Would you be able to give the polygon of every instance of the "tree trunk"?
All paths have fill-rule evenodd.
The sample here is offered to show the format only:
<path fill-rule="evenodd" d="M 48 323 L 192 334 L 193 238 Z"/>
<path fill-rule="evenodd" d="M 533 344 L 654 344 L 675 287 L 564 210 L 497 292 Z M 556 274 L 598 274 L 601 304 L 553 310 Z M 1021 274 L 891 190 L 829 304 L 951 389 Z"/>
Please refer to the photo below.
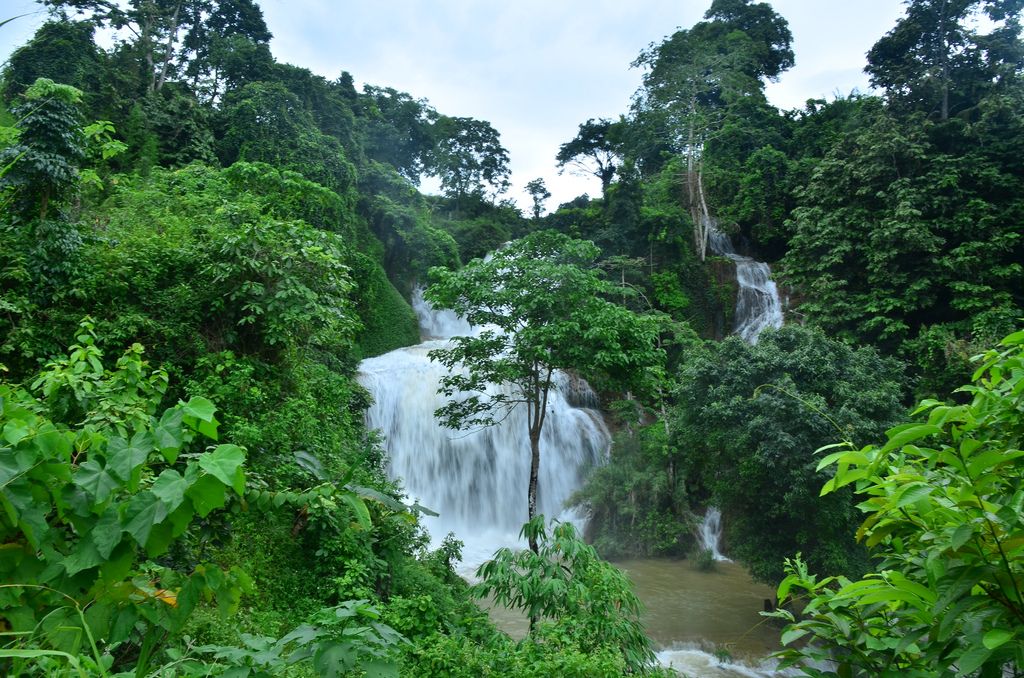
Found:
<path fill-rule="evenodd" d="M 146 6 L 145 22 L 140 26 L 141 34 L 141 40 L 146 59 L 148 77 L 147 92 L 155 92 L 156 76 L 153 55 L 151 34 L 154 24 L 152 3 L 148 2 Z"/>
<path fill-rule="evenodd" d="M 528 520 L 531 521 L 537 516 L 539 467 L 540 461 L 539 444 L 546 414 L 546 407 L 553 369 L 534 363 L 533 372 L 531 379 L 533 392 L 535 396 L 534 401 L 527 403 L 528 428 L 531 451 L 531 463 L 528 490 Z M 539 548 L 535 538 L 531 532 L 528 540 L 530 549 L 539 556 Z M 543 368 L 546 374 L 542 377 L 540 372 Z"/>
<path fill-rule="evenodd" d="M 173 45 L 175 41 L 178 21 L 178 17 L 181 4 L 179 1 L 176 6 L 172 17 L 168 40 L 161 72 L 156 88 L 156 90 L 160 90 L 165 82 L 170 60 L 173 52 Z"/>
<path fill-rule="evenodd" d="M 942 92 L 941 119 L 947 122 L 949 114 L 949 76 L 948 55 L 949 51 L 947 27 L 947 16 L 948 0 L 943 0 L 942 4 L 940 32 L 941 36 Z"/>
<path fill-rule="evenodd" d="M 540 455 L 539 452 L 540 426 L 532 427 L 529 432 L 531 453 L 531 462 L 528 491 L 528 520 L 532 521 L 537 516 L 537 504 Z M 539 548 L 535 537 L 531 531 L 528 539 L 530 548 L 535 554 L 539 554 Z"/>

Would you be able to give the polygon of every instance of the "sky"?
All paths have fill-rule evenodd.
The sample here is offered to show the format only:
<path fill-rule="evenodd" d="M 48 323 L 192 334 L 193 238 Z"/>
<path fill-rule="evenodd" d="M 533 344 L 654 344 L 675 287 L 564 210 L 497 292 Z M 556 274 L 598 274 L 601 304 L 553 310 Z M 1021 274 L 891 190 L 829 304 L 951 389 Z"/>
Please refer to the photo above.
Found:
<path fill-rule="evenodd" d="M 532 203 L 523 190 L 526 183 L 541 177 L 553 195 L 546 207 L 551 210 L 581 194 L 600 196 L 599 179 L 560 174 L 554 161 L 560 145 L 575 137 L 579 124 L 590 118 L 615 118 L 628 111 L 632 95 L 640 85 L 642 72 L 629 66 L 644 48 L 700 21 L 711 0 L 399 0 L 259 0 L 272 34 L 271 49 L 278 61 L 299 65 L 331 80 L 347 69 L 358 83 L 392 87 L 428 101 L 440 113 L 489 121 L 498 132 L 511 160 L 513 188 L 506 194 L 525 210 Z M 802 108 L 806 99 L 871 91 L 863 70 L 867 50 L 893 27 L 905 8 L 900 0 L 770 0 L 775 10 L 790 22 L 797 65 L 766 88 L 770 102 L 783 109 Z M 0 20 L 25 13 L 31 14 L 0 27 L 0 61 L 25 42 L 46 18 L 39 5 L 29 0 L 1 0 Z M 423 189 L 436 192 L 436 183 L 426 180 Z"/>

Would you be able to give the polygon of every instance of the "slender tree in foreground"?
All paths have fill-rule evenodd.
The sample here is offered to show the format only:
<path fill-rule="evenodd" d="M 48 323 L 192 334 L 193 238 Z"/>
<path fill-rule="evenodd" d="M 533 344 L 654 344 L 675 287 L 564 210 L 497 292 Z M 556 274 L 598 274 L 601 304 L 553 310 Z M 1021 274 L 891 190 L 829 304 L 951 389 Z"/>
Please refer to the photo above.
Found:
<path fill-rule="evenodd" d="M 593 243 L 576 240 L 553 230 L 533 233 L 497 252 L 490 261 L 475 260 L 457 272 L 435 267 L 430 273 L 438 280 L 424 295 L 434 306 L 451 308 L 475 326 L 488 328 L 474 336 L 456 337 L 451 348 L 432 350 L 429 356 L 451 370 L 439 389 L 451 400 L 435 413 L 445 426 L 458 430 L 497 424 L 518 406 L 526 406 L 531 455 L 531 466 L 528 490 L 528 515 L 531 520 L 537 515 L 537 490 L 540 453 L 539 447 L 554 371 L 570 369 L 610 387 L 640 392 L 663 374 L 664 353 L 656 347 L 657 323 L 654 318 L 639 316 L 601 296 L 621 293 L 613 284 L 604 280 L 598 270 L 588 267 L 600 253 Z M 487 391 L 490 385 L 509 387 L 499 392 Z M 530 536 L 530 548 L 537 553 L 537 540 Z"/>

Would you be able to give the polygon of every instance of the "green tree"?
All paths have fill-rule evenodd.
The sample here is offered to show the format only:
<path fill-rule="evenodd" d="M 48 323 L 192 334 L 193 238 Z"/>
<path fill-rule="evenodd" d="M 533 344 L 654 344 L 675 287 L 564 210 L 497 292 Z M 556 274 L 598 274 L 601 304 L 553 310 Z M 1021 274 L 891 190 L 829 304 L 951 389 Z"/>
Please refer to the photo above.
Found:
<path fill-rule="evenodd" d="M 191 15 L 185 20 L 189 28 L 182 41 L 182 49 L 178 59 L 178 67 L 183 77 L 190 80 L 192 91 L 208 100 L 217 100 L 222 93 L 240 88 L 249 82 L 270 79 L 273 60 L 269 48 L 269 42 L 272 36 L 266 25 L 260 7 L 251 0 L 217 0 L 213 2 L 184 4 L 183 10 Z"/>
<path fill-rule="evenodd" d="M 643 604 L 633 591 L 633 585 L 627 575 L 601 559 L 593 548 L 583 542 L 573 525 L 569 523 L 553 524 L 549 530 L 544 524 L 544 516 L 538 516 L 523 526 L 521 534 L 540 547 L 537 551 L 502 548 L 491 559 L 480 566 L 477 572 L 480 582 L 473 587 L 473 594 L 480 598 L 491 595 L 497 604 L 521 610 L 529 616 L 531 636 L 535 631 L 539 620 L 547 620 L 563 636 L 573 638 L 583 652 L 589 654 L 612 648 L 621 652 L 627 673 L 645 675 L 652 672 L 658 674 L 652 641 L 644 635 L 641 617 L 646 613 Z"/>
<path fill-rule="evenodd" d="M 125 5 L 107 0 L 41 0 L 57 16 L 64 16 L 69 9 L 84 15 L 95 25 L 119 30 L 126 29 L 134 38 L 131 48 L 132 53 L 144 62 L 144 74 L 141 79 L 148 93 L 161 89 L 173 73 L 175 44 L 179 42 L 179 33 L 185 26 L 185 18 L 197 18 L 208 5 L 206 0 L 133 0 Z"/>
<path fill-rule="evenodd" d="M 567 167 L 571 167 L 571 173 L 596 176 L 602 183 L 602 195 L 606 194 L 615 173 L 618 154 L 618 145 L 613 140 L 615 133 L 613 129 L 624 124 L 605 119 L 588 119 L 585 123 L 579 124 L 579 131 L 576 137 L 560 146 L 556 159 L 560 174 Z"/>
<path fill-rule="evenodd" d="M 532 210 L 534 219 L 538 220 L 543 212 L 544 202 L 552 196 L 548 190 L 542 178 L 539 178 L 527 183 L 526 188 L 526 192 L 530 195 L 533 202 Z"/>
<path fill-rule="evenodd" d="M 510 173 L 508 151 L 500 144 L 500 135 L 488 122 L 467 118 L 442 116 L 431 126 L 436 143 L 430 163 L 430 174 L 440 177 L 442 187 L 459 205 L 465 195 L 481 194 L 486 190 L 485 184 L 497 195 L 504 193 L 510 185 L 508 178 Z"/>
<path fill-rule="evenodd" d="M 442 392 L 452 400 L 436 413 L 446 427 L 461 429 L 493 425 L 518 405 L 526 407 L 531 455 L 531 467 L 527 497 L 529 519 L 536 517 L 540 438 L 547 410 L 547 400 L 555 370 L 572 369 L 589 379 L 639 393 L 649 392 L 661 375 L 664 353 L 656 348 L 657 322 L 652 318 L 638 316 L 600 296 L 621 293 L 614 285 L 601 279 L 599 271 L 588 267 L 600 252 L 596 246 L 552 231 L 541 231 L 529 235 L 496 252 L 490 261 L 475 260 L 456 272 L 435 267 L 430 273 L 438 280 L 424 294 L 437 307 L 450 308 L 476 326 L 489 328 L 472 337 L 456 337 L 452 348 L 431 350 L 430 357 L 452 370 L 442 381 Z M 531 536 L 531 549 L 537 553 L 537 541 Z M 506 386 L 506 390 L 495 392 L 493 386 Z"/>
<path fill-rule="evenodd" d="M 757 345 L 746 345 L 738 336 L 685 349 L 677 377 L 676 406 L 669 411 L 670 447 L 667 459 L 685 479 L 693 505 L 714 504 L 730 519 L 726 539 L 734 557 L 745 565 L 757 580 L 774 583 L 783 579 L 783 559 L 802 551 L 815 568 L 831 573 L 864 572 L 868 567 L 867 553 L 851 537 L 858 515 L 848 490 L 819 500 L 818 491 L 829 476 L 816 467 L 815 442 L 839 428 L 853 431 L 869 440 L 881 440 L 885 429 L 902 421 L 900 365 L 870 348 L 854 349 L 815 330 L 790 325 L 762 334 Z"/>
<path fill-rule="evenodd" d="M 102 56 L 93 39 L 94 27 L 86 22 L 60 21 L 49 21 L 40 27 L 30 41 L 12 53 L 4 70 L 4 96 L 8 101 L 21 94 L 39 78 L 45 78 L 83 90 L 87 99 L 91 99 L 100 87 Z"/>
<path fill-rule="evenodd" d="M 658 45 L 653 45 L 633 62 L 633 66 L 646 68 L 642 86 L 634 100 L 636 125 L 647 128 L 685 158 L 686 203 L 694 229 L 695 248 L 704 260 L 709 232 L 713 224 L 704 178 L 706 147 L 751 100 L 764 101 L 764 78 L 773 79 L 793 64 L 788 23 L 765 3 L 750 4 L 749 0 L 716 0 L 700 22 L 688 30 L 680 30 Z"/>
<path fill-rule="evenodd" d="M 419 185 L 421 175 L 428 169 L 435 143 L 431 120 L 438 118 L 437 114 L 426 100 L 412 98 L 409 94 L 390 88 L 365 85 L 360 100 L 363 126 L 364 150 L 367 156 L 379 162 L 390 164 L 396 171 L 415 185 Z"/>
<path fill-rule="evenodd" d="M 76 166 L 84 156 L 85 137 L 82 132 L 79 105 L 81 101 L 81 91 L 68 85 L 55 84 L 52 80 L 41 78 L 25 91 L 24 102 L 12 110 L 21 133 L 16 144 L 0 151 L 0 166 L 13 163 L 0 180 L 2 186 L 13 188 L 16 192 L 17 210 L 23 220 L 45 220 L 52 201 L 59 208 L 68 201 L 78 185 Z"/>
<path fill-rule="evenodd" d="M 998 349 L 986 353 L 971 385 L 961 388 L 971 401 L 959 406 L 924 400 L 916 412 L 927 419 L 889 430 L 886 444 L 859 448 L 848 441 L 819 450 L 839 449 L 818 462 L 819 469 L 835 466 L 835 475 L 821 491 L 825 497 L 852 485 L 861 499 L 860 509 L 867 515 L 856 534 L 879 557 L 878 572 L 855 581 L 842 576 L 819 579 L 799 560 L 790 564 L 790 574 L 779 588 L 779 600 L 811 598 L 798 621 L 785 610 L 777 614 L 792 622 L 782 636 L 787 645 L 802 637 L 813 642 L 781 653 L 791 663 L 805 657 L 837 661 L 838 673 L 806 668 L 803 673 L 813 676 L 871 675 L 886 678 L 901 676 L 1016 676 L 1024 666 L 1024 541 L 1024 515 L 1021 511 L 1024 481 L 1021 394 L 1024 389 L 1024 331 L 1003 338 Z"/>
<path fill-rule="evenodd" d="M 873 86 L 885 89 L 893 101 L 944 120 L 976 105 L 983 96 L 1003 88 L 1017 76 L 1024 61 L 1024 49 L 1019 41 L 1020 31 L 1019 16 L 1024 4 L 1019 0 L 909 0 L 905 15 L 890 32 L 876 42 L 868 54 L 868 71 Z M 982 7 L 992 22 L 998 22 L 989 35 L 980 35 L 971 25 Z"/>
<path fill-rule="evenodd" d="M 925 120 L 922 115 L 905 118 L 874 106 L 875 112 L 866 126 L 843 137 L 817 166 L 787 227 L 794 233 L 782 265 L 784 278 L 801 289 L 806 301 L 797 309 L 832 335 L 863 343 L 871 343 L 918 363 L 925 392 L 946 394 L 969 376 L 958 361 L 946 361 L 961 340 L 983 347 L 1009 331 L 1024 305 L 1018 242 L 1024 235 L 1016 215 L 1021 208 L 1020 189 L 1024 178 L 1016 159 L 1024 150 L 1018 130 L 1024 129 L 1020 92 L 1012 96 L 992 96 L 976 106 L 974 122 L 952 121 L 947 123 Z"/>

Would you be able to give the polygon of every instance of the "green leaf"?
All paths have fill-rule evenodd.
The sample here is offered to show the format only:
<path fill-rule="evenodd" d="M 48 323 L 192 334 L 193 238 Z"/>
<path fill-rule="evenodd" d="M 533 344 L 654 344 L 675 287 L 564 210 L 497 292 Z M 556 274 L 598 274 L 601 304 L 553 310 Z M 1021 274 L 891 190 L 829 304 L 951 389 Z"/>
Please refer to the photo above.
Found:
<path fill-rule="evenodd" d="M 360 662 L 360 667 L 364 672 L 365 678 L 398 678 L 399 672 L 397 663 L 386 659 L 379 658 L 368 661 L 364 660 Z"/>
<path fill-rule="evenodd" d="M 213 509 L 224 507 L 226 501 L 225 485 L 212 475 L 203 475 L 196 482 L 186 489 L 186 494 L 192 501 L 197 514 L 204 519 Z"/>
<path fill-rule="evenodd" d="M 794 641 L 807 635 L 810 631 L 809 629 L 798 627 L 788 627 L 783 633 L 781 637 L 781 642 L 783 645 L 787 645 Z"/>
<path fill-rule="evenodd" d="M 121 484 L 116 478 L 105 470 L 96 459 L 89 459 L 80 466 L 73 476 L 73 481 L 75 485 L 92 494 L 96 503 L 104 503 L 115 489 L 119 488 Z"/>
<path fill-rule="evenodd" d="M 240 496 L 244 493 L 244 474 L 240 468 L 245 460 L 245 455 L 240 448 L 234 445 L 225 444 L 219 446 L 211 453 L 205 453 L 201 454 L 198 462 L 200 467 L 218 479 L 228 487 L 233 487 Z"/>
<path fill-rule="evenodd" d="M 34 443 L 44 458 L 48 458 L 57 447 L 63 438 L 63 434 L 51 423 L 47 422 L 40 426 L 36 433 Z"/>
<path fill-rule="evenodd" d="M 914 482 L 916 483 L 909 483 L 899 490 L 897 494 L 898 500 L 894 508 L 903 507 L 915 503 L 921 499 L 929 496 L 934 488 L 926 483 Z"/>
<path fill-rule="evenodd" d="M 126 508 L 123 522 L 124 530 L 134 537 L 139 546 L 145 546 L 149 538 L 150 532 L 155 524 L 162 522 L 168 513 L 167 507 L 152 491 L 146 491 L 134 496 L 129 502 Z"/>
<path fill-rule="evenodd" d="M 3 438 L 7 440 L 11 445 L 16 445 L 31 433 L 31 429 L 27 423 L 20 419 L 12 419 L 3 427 Z"/>
<path fill-rule="evenodd" d="M 92 533 L 86 535 L 81 539 L 75 545 L 71 553 L 64 559 L 63 563 L 64 567 L 68 574 L 72 576 L 82 571 L 105 563 L 107 559 L 99 551 L 93 540 Z"/>
<path fill-rule="evenodd" d="M 185 497 L 185 491 L 199 478 L 199 467 L 191 463 L 187 468 L 184 477 L 174 469 L 165 469 L 154 483 L 151 489 L 152 493 L 161 499 L 167 506 L 169 511 L 174 511 L 181 504 Z"/>
<path fill-rule="evenodd" d="M 108 559 L 114 548 L 121 542 L 122 528 L 116 507 L 108 507 L 103 513 L 91 531 L 91 535 L 98 551 L 104 559 Z"/>
<path fill-rule="evenodd" d="M 202 421 L 209 422 L 213 422 L 216 409 L 215 405 L 207 399 L 199 396 L 195 396 L 186 403 L 178 403 L 185 415 L 194 417 Z"/>
<path fill-rule="evenodd" d="M 147 556 L 151 558 L 155 558 L 167 552 L 169 545 L 174 541 L 174 526 L 168 521 L 153 525 L 144 546 Z"/>
<path fill-rule="evenodd" d="M 974 646 L 969 649 L 962 655 L 957 663 L 958 672 L 958 676 L 968 675 L 972 673 L 982 666 L 992 653 L 992 649 L 981 646 Z"/>
<path fill-rule="evenodd" d="M 342 501 L 350 506 L 354 512 L 359 525 L 364 529 L 370 529 L 372 525 L 368 509 L 364 501 L 359 497 L 353 493 L 346 491 L 341 494 Z"/>
<path fill-rule="evenodd" d="M 148 455 L 153 449 L 153 438 L 148 432 L 139 431 L 132 438 L 130 443 L 119 437 L 112 437 L 108 442 L 106 453 L 107 461 L 107 467 L 126 482 L 131 482 L 134 470 L 146 462 Z"/>
<path fill-rule="evenodd" d="M 180 408 L 176 407 L 165 411 L 153 432 L 155 446 L 169 463 L 174 463 L 183 444 L 183 434 L 182 427 L 183 413 Z"/>
<path fill-rule="evenodd" d="M 884 453 L 902 446 L 908 443 L 932 435 L 939 434 L 943 431 L 940 427 L 930 424 L 912 424 L 907 426 L 897 427 L 886 432 L 890 439 L 886 445 L 882 448 L 881 452 Z"/>
<path fill-rule="evenodd" d="M 983 644 L 988 649 L 993 650 L 1003 645 L 1011 640 L 1014 636 L 1013 632 L 1005 629 L 997 629 L 990 630 L 984 637 Z"/>
<path fill-rule="evenodd" d="M 951 537 L 950 547 L 954 550 L 959 549 L 973 534 L 973 526 L 969 523 L 965 523 L 958 526 Z"/>

